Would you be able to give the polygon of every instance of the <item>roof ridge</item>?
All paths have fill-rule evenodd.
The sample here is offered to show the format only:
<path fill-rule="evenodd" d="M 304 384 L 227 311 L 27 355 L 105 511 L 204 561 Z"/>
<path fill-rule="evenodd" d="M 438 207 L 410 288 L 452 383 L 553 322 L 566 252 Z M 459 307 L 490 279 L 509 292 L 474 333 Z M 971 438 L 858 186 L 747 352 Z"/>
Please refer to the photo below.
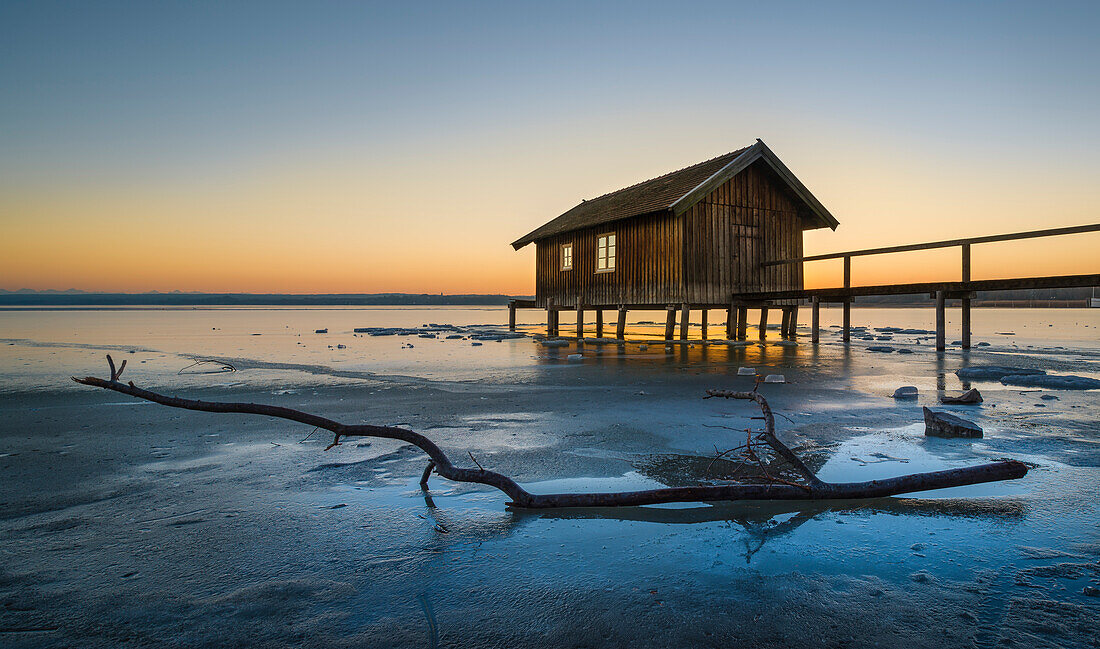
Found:
<path fill-rule="evenodd" d="M 596 196 L 590 199 L 581 199 L 582 203 L 601 199 L 642 185 L 704 165 L 711 163 L 722 158 L 741 153 L 752 147 L 743 147 L 743 148 L 722 154 L 709 159 L 644 180 L 622 188 Z"/>

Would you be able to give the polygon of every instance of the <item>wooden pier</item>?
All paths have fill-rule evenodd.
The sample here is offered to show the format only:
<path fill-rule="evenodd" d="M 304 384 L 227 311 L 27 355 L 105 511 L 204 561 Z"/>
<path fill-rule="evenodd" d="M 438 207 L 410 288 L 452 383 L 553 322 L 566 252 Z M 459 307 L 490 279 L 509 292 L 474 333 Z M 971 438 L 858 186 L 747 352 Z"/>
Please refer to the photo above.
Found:
<path fill-rule="evenodd" d="M 842 341 L 849 342 L 851 335 L 851 304 L 854 298 L 863 296 L 928 295 L 936 311 L 936 350 L 946 349 L 946 300 L 960 300 L 962 333 L 961 341 L 963 349 L 971 347 L 971 303 L 977 291 L 1093 287 L 1100 286 L 1100 273 L 1092 274 L 981 280 L 971 280 L 971 246 L 980 244 L 1086 233 L 1100 231 L 1100 224 L 1087 225 L 858 250 L 764 261 L 760 263 L 761 269 L 795 264 L 800 270 L 803 263 L 837 259 L 843 259 L 843 285 L 839 287 L 748 292 L 731 294 L 727 302 L 684 302 L 664 305 L 648 303 L 616 304 L 585 304 L 578 298 L 572 306 L 559 306 L 551 299 L 542 307 L 532 300 L 514 300 L 509 305 L 509 327 L 515 329 L 517 308 L 546 308 L 547 314 L 547 336 L 558 336 L 558 311 L 575 310 L 577 318 L 576 337 L 582 337 L 585 311 L 596 311 L 597 337 L 603 337 L 603 310 L 617 310 L 616 339 L 625 339 L 625 321 L 628 310 L 666 309 L 665 340 L 673 341 L 678 319 L 680 340 L 688 340 L 691 309 L 700 310 L 703 314 L 701 323 L 703 340 L 708 336 L 707 309 L 726 309 L 725 335 L 728 340 L 746 340 L 748 309 L 759 309 L 759 338 L 766 339 L 770 310 L 781 310 L 781 338 L 794 339 L 797 330 L 798 304 L 808 301 L 811 308 L 811 342 L 818 343 L 820 339 L 820 304 L 837 303 L 842 305 Z M 945 248 L 960 247 L 960 278 L 954 281 L 858 286 L 851 286 L 851 260 L 856 257 Z"/>

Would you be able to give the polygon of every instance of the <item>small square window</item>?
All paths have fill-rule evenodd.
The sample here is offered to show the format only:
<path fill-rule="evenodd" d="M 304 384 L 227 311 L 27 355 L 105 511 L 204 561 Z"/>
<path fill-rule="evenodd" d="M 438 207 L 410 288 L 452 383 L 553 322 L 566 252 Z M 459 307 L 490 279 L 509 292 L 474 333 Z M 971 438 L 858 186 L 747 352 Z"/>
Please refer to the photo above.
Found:
<path fill-rule="evenodd" d="M 596 272 L 608 272 L 613 271 L 616 267 L 616 235 L 612 233 L 597 236 L 597 247 Z"/>
<path fill-rule="evenodd" d="M 573 269 L 573 247 L 571 243 L 569 244 L 562 244 L 561 249 L 561 263 L 560 267 L 562 271 Z"/>

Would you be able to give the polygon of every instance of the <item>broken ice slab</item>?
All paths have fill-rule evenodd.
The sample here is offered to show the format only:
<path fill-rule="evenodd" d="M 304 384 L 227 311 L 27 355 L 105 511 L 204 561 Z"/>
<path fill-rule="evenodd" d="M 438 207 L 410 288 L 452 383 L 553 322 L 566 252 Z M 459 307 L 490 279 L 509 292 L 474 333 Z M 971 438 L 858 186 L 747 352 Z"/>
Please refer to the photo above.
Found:
<path fill-rule="evenodd" d="M 933 411 L 926 407 L 923 409 L 926 428 L 925 432 L 926 436 L 946 437 L 983 438 L 983 430 L 977 425 L 960 417 L 944 412 Z"/>

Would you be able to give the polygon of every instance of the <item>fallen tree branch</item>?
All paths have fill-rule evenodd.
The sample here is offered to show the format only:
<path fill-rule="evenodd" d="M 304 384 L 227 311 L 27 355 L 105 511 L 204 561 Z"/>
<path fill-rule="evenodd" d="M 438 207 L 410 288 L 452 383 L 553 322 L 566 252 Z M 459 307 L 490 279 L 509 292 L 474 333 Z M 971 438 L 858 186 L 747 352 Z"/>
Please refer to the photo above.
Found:
<path fill-rule="evenodd" d="M 761 409 L 765 425 L 762 437 L 771 448 L 797 471 L 807 484 L 803 485 L 784 481 L 761 484 L 735 484 L 676 487 L 625 492 L 540 494 L 530 494 L 510 477 L 480 467 L 476 470 L 456 467 L 439 447 L 425 436 L 404 428 L 363 424 L 350 425 L 294 409 L 264 404 L 202 401 L 162 395 L 119 380 L 126 363 L 116 371 L 110 356 L 111 380 L 94 377 L 72 378 L 76 383 L 113 391 L 166 406 L 196 411 L 262 415 L 294 421 L 334 433 L 333 447 L 344 437 L 370 437 L 403 441 L 418 447 L 430 457 L 430 463 L 420 480 L 423 486 L 432 471 L 449 480 L 482 484 L 496 488 L 511 498 L 509 506 L 533 509 L 569 507 L 606 507 L 633 506 L 677 502 L 703 502 L 749 500 L 811 500 L 872 498 L 1024 477 L 1027 466 L 1017 461 L 1005 461 L 971 467 L 915 474 L 857 483 L 824 483 L 786 446 L 775 435 L 772 411 L 765 398 L 757 392 L 708 391 L 707 396 L 754 401 Z"/>

